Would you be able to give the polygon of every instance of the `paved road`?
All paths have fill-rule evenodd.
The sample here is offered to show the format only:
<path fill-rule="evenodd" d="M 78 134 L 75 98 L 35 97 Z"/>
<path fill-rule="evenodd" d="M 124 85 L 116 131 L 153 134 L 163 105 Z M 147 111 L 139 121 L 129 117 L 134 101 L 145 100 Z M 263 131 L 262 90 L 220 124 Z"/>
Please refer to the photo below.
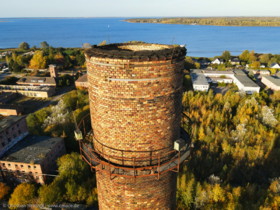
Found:
<path fill-rule="evenodd" d="M 216 87 L 211 87 L 211 89 L 213 89 L 214 93 L 217 93 L 215 94 L 220 93 L 224 95 L 230 88 L 228 87 L 222 87 L 218 86 Z"/>

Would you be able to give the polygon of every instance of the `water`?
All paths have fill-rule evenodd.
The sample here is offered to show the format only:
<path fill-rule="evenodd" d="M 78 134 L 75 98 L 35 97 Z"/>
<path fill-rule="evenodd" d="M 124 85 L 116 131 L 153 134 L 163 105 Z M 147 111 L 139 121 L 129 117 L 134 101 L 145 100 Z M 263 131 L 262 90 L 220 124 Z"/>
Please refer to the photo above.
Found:
<path fill-rule="evenodd" d="M 124 19 L 118 18 L 95 18 L 81 19 L 78 18 L 74 19 L 1 19 L 8 22 L 0 22 L 0 48 L 16 48 L 23 41 L 29 43 L 31 48 L 35 44 L 38 48 L 41 41 L 47 41 L 52 47 L 81 47 L 82 43 L 98 44 L 104 40 L 108 40 L 108 34 L 111 43 L 122 42 L 132 40 L 140 40 L 146 42 L 154 43 L 171 44 L 173 38 L 175 35 L 174 44 L 187 44 L 188 56 L 207 57 L 213 57 L 217 55 L 221 55 L 224 50 L 228 50 L 234 55 L 239 55 L 244 50 L 254 50 L 258 53 L 265 53 L 280 54 L 280 27 L 237 27 L 215 26 L 181 25 L 153 24 L 130 23 L 122 21 Z"/>

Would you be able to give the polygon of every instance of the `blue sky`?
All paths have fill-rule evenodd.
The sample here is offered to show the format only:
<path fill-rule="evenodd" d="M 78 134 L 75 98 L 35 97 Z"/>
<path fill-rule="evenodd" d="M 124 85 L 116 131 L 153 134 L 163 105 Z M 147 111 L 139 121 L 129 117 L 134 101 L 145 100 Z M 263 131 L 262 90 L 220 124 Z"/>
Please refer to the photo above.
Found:
<path fill-rule="evenodd" d="M 4 18 L 7 17 L 149 17 L 154 16 L 154 17 L 193 16 L 279 16 L 280 4 L 280 0 L 208 0 L 1 0 L 0 9 L 1 7 L 0 17 Z"/>

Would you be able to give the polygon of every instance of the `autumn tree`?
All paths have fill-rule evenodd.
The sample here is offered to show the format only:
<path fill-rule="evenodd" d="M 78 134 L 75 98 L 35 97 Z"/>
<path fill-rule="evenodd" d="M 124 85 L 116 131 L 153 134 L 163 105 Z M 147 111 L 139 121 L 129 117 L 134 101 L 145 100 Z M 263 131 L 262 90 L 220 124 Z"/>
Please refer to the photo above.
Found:
<path fill-rule="evenodd" d="M 249 58 L 249 54 L 250 54 L 249 50 L 244 50 L 240 56 L 239 54 L 239 59 L 244 62 L 248 62 Z"/>
<path fill-rule="evenodd" d="M 44 54 L 43 51 L 36 51 L 32 59 L 31 59 L 29 68 L 34 69 L 41 69 L 46 68 L 47 62 L 46 63 L 46 58 L 44 58 Z"/>
<path fill-rule="evenodd" d="M 24 50 L 28 50 L 30 47 L 28 43 L 27 42 L 23 42 L 19 44 L 19 49 Z"/>
<path fill-rule="evenodd" d="M 107 43 L 107 41 L 105 40 L 101 42 L 100 41 L 99 46 L 101 46 L 108 44 Z"/>
<path fill-rule="evenodd" d="M 265 55 L 261 55 L 260 58 L 260 62 L 263 63 L 268 63 L 270 59 L 270 58 L 269 54 L 263 54 Z"/>
<path fill-rule="evenodd" d="M 10 199 L 9 200 L 9 205 L 15 206 L 10 209 L 17 209 L 16 205 L 26 205 L 30 204 L 35 197 L 36 195 L 36 189 L 35 185 L 28 183 L 21 183 L 21 184 L 17 186 L 12 194 Z"/>
<path fill-rule="evenodd" d="M 228 62 L 231 58 L 231 53 L 229 51 L 224 51 L 222 54 L 222 58 L 226 61 L 224 62 Z"/>
<path fill-rule="evenodd" d="M 258 61 L 254 61 L 251 66 L 251 67 L 256 69 L 260 68 L 261 63 Z"/>
<path fill-rule="evenodd" d="M 9 193 L 10 189 L 10 187 L 6 185 L 2 182 L 0 184 L 0 200 L 1 200 L 6 197 Z"/>

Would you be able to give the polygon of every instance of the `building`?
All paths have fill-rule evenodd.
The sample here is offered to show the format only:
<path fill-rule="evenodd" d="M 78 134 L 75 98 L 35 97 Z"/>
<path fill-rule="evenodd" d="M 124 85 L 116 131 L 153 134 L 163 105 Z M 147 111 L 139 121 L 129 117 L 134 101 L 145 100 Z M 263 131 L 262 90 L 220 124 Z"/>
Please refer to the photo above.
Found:
<path fill-rule="evenodd" d="M 265 64 L 261 64 L 260 67 L 261 68 L 266 68 L 266 65 Z"/>
<path fill-rule="evenodd" d="M 232 59 L 228 61 L 230 61 L 232 65 L 240 65 L 240 61 L 239 58 L 235 57 L 234 58 L 230 58 Z"/>
<path fill-rule="evenodd" d="M 82 76 L 75 81 L 75 86 L 77 87 L 88 88 L 87 74 L 86 74 Z"/>
<path fill-rule="evenodd" d="M 217 58 L 215 59 L 210 63 L 214 64 L 218 64 L 219 65 L 224 63 L 224 60 L 222 59 Z"/>
<path fill-rule="evenodd" d="M 279 71 L 274 74 L 275 77 L 280 79 L 280 71 Z"/>
<path fill-rule="evenodd" d="M 261 82 L 269 88 L 275 91 L 276 91 L 280 90 L 280 79 L 272 77 L 273 76 L 262 76 Z"/>
<path fill-rule="evenodd" d="M 13 146 L 4 156 L 0 158 L 0 166 L 2 172 L 0 178 L 1 181 L 24 182 L 34 181 L 41 184 L 46 184 L 46 177 L 52 173 L 52 169 L 56 166 L 55 160 L 65 154 L 65 147 L 63 138 L 59 137 L 54 138 L 50 137 L 42 136 L 35 136 L 29 135 L 22 140 L 18 143 Z"/>
<path fill-rule="evenodd" d="M 22 77 L 16 82 L 18 85 L 31 86 L 38 86 L 49 87 L 51 86 L 56 87 L 56 83 L 55 78 L 51 77 Z"/>
<path fill-rule="evenodd" d="M 6 116 L 15 115 L 22 115 L 24 112 L 24 107 L 19 105 L 1 105 L 0 103 L 0 115 Z"/>
<path fill-rule="evenodd" d="M 37 86 L 30 86 L 12 85 L 0 85 L 0 91 L 4 92 L 13 93 L 17 93 L 18 95 L 22 95 L 30 97 L 35 97 L 46 98 L 50 97 L 55 94 L 55 87 L 49 86 L 51 87 Z"/>
<path fill-rule="evenodd" d="M 270 75 L 270 71 L 266 70 L 253 70 L 254 75 L 255 74 L 266 75 Z"/>
<path fill-rule="evenodd" d="M 205 67 L 209 65 L 210 63 L 205 60 L 200 60 L 199 62 L 200 66 Z"/>
<path fill-rule="evenodd" d="M 209 88 L 209 84 L 206 78 L 203 73 L 192 73 L 190 74 L 193 86 L 193 89 L 196 91 L 204 91 L 208 92 Z"/>
<path fill-rule="evenodd" d="M 87 145 L 80 140 L 82 158 L 88 162 L 96 171 L 98 194 L 99 209 L 176 209 L 176 190 L 177 174 L 170 170 L 178 170 L 179 164 L 189 156 L 189 146 L 184 140 L 180 140 L 180 127 L 182 100 L 184 60 L 186 53 L 185 47 L 178 47 L 174 49 L 172 45 L 149 44 L 143 43 L 126 43 L 95 46 L 85 51 L 87 66 L 91 116 L 91 123 L 94 135 L 92 149 L 88 149 L 92 144 Z M 174 144 L 178 146 L 178 141 L 187 146 L 180 153 L 180 159 L 177 155 L 179 148 L 175 149 Z M 170 56 L 175 49 L 174 56 Z M 137 57 L 131 58 L 136 53 Z"/>
<path fill-rule="evenodd" d="M 236 74 L 234 77 L 233 82 L 238 86 L 239 90 L 248 94 L 251 94 L 255 92 L 259 93 L 260 89 L 260 87 L 247 76 L 242 74 L 240 75 Z"/>
<path fill-rule="evenodd" d="M 209 82 L 218 83 L 216 82 L 223 83 L 221 82 L 227 83 L 231 83 L 233 82 L 234 72 L 230 71 L 211 71 L 203 70 L 203 74 L 205 75 L 208 82 L 211 83 Z"/>
<path fill-rule="evenodd" d="M 50 77 L 57 79 L 58 77 L 58 71 L 56 67 L 56 65 L 52 64 L 53 65 L 49 65 Z"/>
<path fill-rule="evenodd" d="M 277 63 L 272 63 L 270 66 L 270 68 L 280 69 L 280 65 Z"/>
<path fill-rule="evenodd" d="M 0 157 L 14 145 L 18 142 L 22 140 L 27 134 L 28 136 L 28 130 L 25 116 L 9 116 L 0 120 Z"/>
<path fill-rule="evenodd" d="M 0 104 L 4 104 L 16 98 L 17 97 L 17 93 L 6 92 L 0 91 Z"/>

